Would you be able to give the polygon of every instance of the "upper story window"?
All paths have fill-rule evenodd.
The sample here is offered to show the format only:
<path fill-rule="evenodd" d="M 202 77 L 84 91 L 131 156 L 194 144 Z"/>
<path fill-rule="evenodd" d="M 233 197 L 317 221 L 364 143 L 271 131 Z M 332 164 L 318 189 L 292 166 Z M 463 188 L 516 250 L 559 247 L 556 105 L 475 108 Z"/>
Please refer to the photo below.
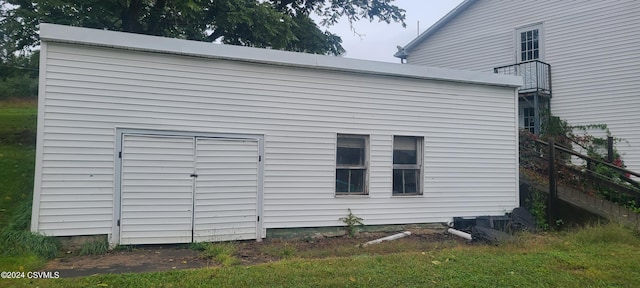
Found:
<path fill-rule="evenodd" d="M 403 136 L 394 136 L 393 149 L 393 195 L 417 195 L 422 194 L 422 181 L 423 143 L 423 137 Z"/>
<path fill-rule="evenodd" d="M 542 24 L 536 24 L 516 29 L 516 35 L 517 57 L 518 62 L 523 62 L 535 60 L 542 60 L 543 56 L 542 43 Z"/>
<path fill-rule="evenodd" d="M 343 195 L 364 195 L 368 194 L 368 151 L 369 135 L 357 135 L 337 134 L 337 141 L 336 166 L 336 194 Z"/>

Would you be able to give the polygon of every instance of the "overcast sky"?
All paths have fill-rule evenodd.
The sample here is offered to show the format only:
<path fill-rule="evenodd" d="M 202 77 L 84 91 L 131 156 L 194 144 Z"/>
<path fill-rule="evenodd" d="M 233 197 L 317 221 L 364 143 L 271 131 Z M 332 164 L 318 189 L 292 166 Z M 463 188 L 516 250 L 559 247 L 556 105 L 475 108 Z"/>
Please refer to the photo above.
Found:
<path fill-rule="evenodd" d="M 343 41 L 343 46 L 347 52 L 344 57 L 389 62 L 395 62 L 399 63 L 399 59 L 392 56 L 397 50 L 396 45 L 404 46 L 417 37 L 418 25 L 419 20 L 420 32 L 424 31 L 463 1 L 464 0 L 397 0 L 392 3 L 401 8 L 406 10 L 406 21 L 407 27 L 403 28 L 401 24 L 395 23 L 388 24 L 384 23 L 370 23 L 366 20 L 355 23 L 356 32 L 363 35 L 360 37 L 356 35 L 350 30 L 348 21 L 342 21 L 338 24 L 329 28 L 330 31 L 339 35 Z"/>

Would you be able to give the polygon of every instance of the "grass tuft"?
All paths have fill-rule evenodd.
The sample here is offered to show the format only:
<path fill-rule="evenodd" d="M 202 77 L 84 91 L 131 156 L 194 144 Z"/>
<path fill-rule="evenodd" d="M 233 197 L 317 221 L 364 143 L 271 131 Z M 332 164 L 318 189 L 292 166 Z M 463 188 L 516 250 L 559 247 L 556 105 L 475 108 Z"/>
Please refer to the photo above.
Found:
<path fill-rule="evenodd" d="M 268 255 L 282 259 L 289 259 L 294 257 L 298 255 L 298 250 L 295 244 L 293 244 L 286 242 L 281 243 L 273 245 L 265 246 L 262 249 L 263 252 Z"/>
<path fill-rule="evenodd" d="M 60 242 L 55 238 L 33 233 L 28 230 L 30 224 L 31 206 L 30 202 L 24 201 L 17 206 L 8 220 L 6 226 L 0 232 L 0 247 L 4 247 L 0 255 L 7 256 L 32 255 L 38 256 L 44 259 L 51 259 L 57 256 L 61 246 Z"/>
<path fill-rule="evenodd" d="M 230 242 L 213 243 L 201 242 L 190 244 L 192 250 L 202 251 L 202 257 L 208 259 L 212 259 L 226 267 L 240 264 L 240 260 L 233 255 L 236 253 L 237 248 L 235 244 Z"/>
<path fill-rule="evenodd" d="M 2 247 L 4 247 L 2 254 L 5 256 L 15 256 L 33 254 L 41 257 L 45 259 L 51 259 L 57 256 L 61 247 L 60 242 L 55 238 L 33 233 L 29 231 L 13 231 L 9 230 L 3 232 L 0 236 L 2 239 Z"/>
<path fill-rule="evenodd" d="M 99 255 L 106 254 L 108 251 L 109 245 L 107 239 L 102 239 L 104 240 L 99 240 L 91 241 L 84 243 L 81 247 L 79 254 L 82 255 Z"/>
<path fill-rule="evenodd" d="M 625 227 L 620 224 L 610 223 L 606 224 L 592 224 L 571 233 L 569 237 L 579 244 L 619 244 L 636 245 L 640 239 L 636 233 L 628 228 Z"/>

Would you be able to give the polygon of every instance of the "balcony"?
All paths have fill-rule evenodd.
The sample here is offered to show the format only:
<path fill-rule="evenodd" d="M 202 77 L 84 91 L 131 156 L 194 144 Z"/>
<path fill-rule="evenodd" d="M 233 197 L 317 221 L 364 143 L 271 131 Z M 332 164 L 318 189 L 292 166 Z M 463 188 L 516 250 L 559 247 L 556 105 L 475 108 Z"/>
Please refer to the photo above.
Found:
<path fill-rule="evenodd" d="M 544 62 L 535 60 L 504 66 L 494 68 L 494 73 L 510 75 L 523 76 L 524 81 L 523 85 L 519 90 L 520 95 L 531 95 L 536 94 L 540 96 L 546 96 L 551 98 L 551 70 L 550 65 Z"/>

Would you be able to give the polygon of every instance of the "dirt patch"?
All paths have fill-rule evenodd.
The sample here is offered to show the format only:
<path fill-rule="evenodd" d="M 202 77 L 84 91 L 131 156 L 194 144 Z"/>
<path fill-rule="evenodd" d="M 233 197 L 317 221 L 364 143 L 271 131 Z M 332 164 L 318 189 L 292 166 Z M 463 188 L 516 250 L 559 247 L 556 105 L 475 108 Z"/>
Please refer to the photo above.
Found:
<path fill-rule="evenodd" d="M 422 229 L 413 231 L 412 235 L 395 241 L 364 247 L 357 247 L 368 241 L 391 235 L 396 233 L 361 233 L 352 239 L 345 236 L 301 239 L 266 239 L 262 242 L 250 241 L 234 242 L 235 250 L 234 256 L 240 260 L 241 265 L 252 265 L 277 261 L 292 258 L 312 258 L 343 257 L 366 254 L 377 255 L 402 252 L 419 251 L 426 251 L 454 246 L 464 242 L 461 238 L 444 234 L 440 231 Z M 205 258 L 202 253 L 191 249 L 186 245 L 141 245 L 125 250 L 111 251 L 105 255 L 93 256 L 79 256 L 72 253 L 51 261 L 41 270 L 46 271 L 59 271 L 61 277 L 79 277 L 97 274 L 107 274 L 130 273 L 213 267 L 221 266 L 213 260 Z"/>
<path fill-rule="evenodd" d="M 41 270 L 46 271 L 59 271 L 61 277 L 76 277 L 87 276 L 97 274 L 114 274 L 134 272 L 142 272 L 165 271 L 178 269 L 201 268 L 216 265 L 212 261 L 199 256 L 199 252 L 193 250 L 184 245 L 165 245 L 161 246 L 153 245 L 144 245 L 126 250 L 114 251 L 109 251 L 107 254 L 95 256 L 67 254 L 60 258 L 51 261 Z"/>

